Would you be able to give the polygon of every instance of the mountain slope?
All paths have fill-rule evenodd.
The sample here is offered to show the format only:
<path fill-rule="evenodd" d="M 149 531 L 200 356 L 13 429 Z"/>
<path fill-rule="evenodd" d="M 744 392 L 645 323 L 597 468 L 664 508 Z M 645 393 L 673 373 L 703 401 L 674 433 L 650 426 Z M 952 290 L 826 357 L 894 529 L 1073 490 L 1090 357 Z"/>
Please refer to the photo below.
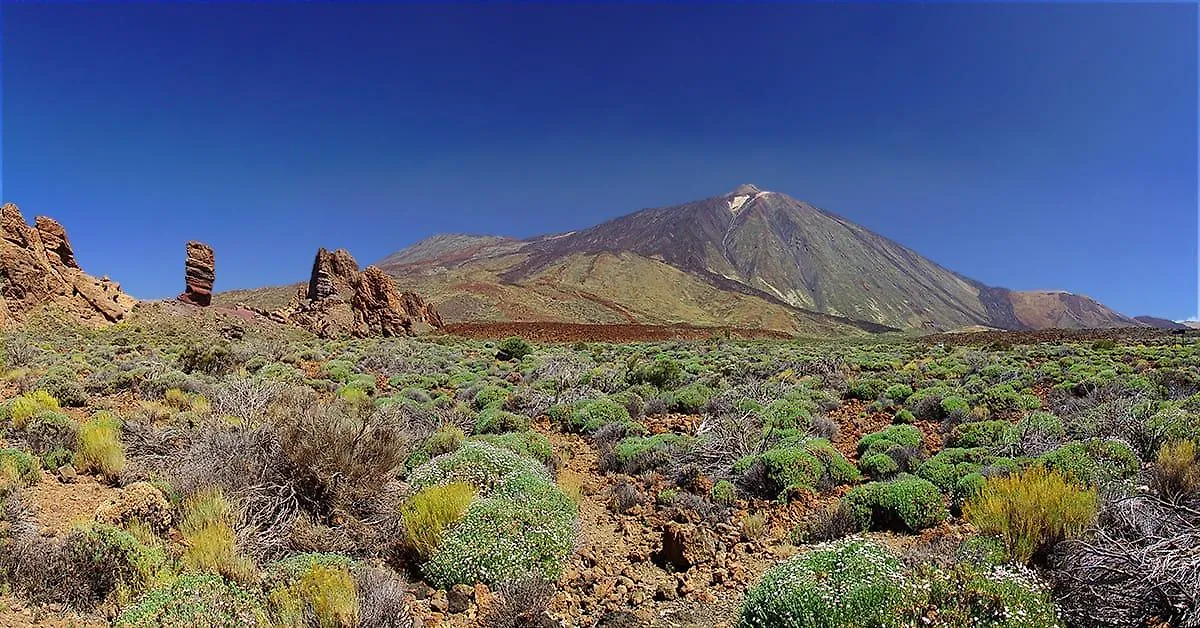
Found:
<path fill-rule="evenodd" d="M 472 268 L 489 267 L 501 285 L 615 286 L 619 277 L 629 278 L 622 288 L 609 290 L 608 298 L 636 316 L 663 315 L 720 318 L 719 308 L 706 296 L 699 303 L 703 316 L 691 307 L 673 307 L 674 300 L 696 301 L 671 285 L 652 291 L 638 289 L 639 271 L 651 260 L 665 264 L 714 289 L 750 300 L 761 312 L 742 321 L 763 318 L 766 309 L 783 307 L 792 312 L 805 311 L 902 328 L 953 329 L 976 326 L 1018 329 L 1131 326 L 1144 325 L 1086 297 L 1063 292 L 1021 292 L 991 287 L 942 267 L 907 248 L 836 215 L 783 194 L 744 184 L 729 194 L 669 207 L 646 209 L 579 231 L 522 241 L 474 236 L 436 236 L 388 257 L 381 265 L 398 277 L 420 277 L 434 267 L 468 273 Z M 589 259 L 588 273 L 553 273 L 553 269 L 578 265 Z"/>
<path fill-rule="evenodd" d="M 527 246 L 532 260 L 504 277 L 515 281 L 552 260 L 574 252 L 629 251 L 659 259 L 692 274 L 731 281 L 748 290 L 769 295 L 795 307 L 901 327 L 954 327 L 994 320 L 979 297 L 981 285 L 934 264 L 910 250 L 839 217 L 784 195 L 745 185 L 728 195 L 666 208 L 646 210 L 559 238 L 539 240 Z"/>
<path fill-rule="evenodd" d="M 401 289 L 428 295 L 447 323 L 471 321 L 520 321 L 670 324 L 766 328 L 801 335 L 829 335 L 901 328 L 948 330 L 975 328 L 1027 329 L 1138 326 L 1146 324 L 1118 313 L 1085 296 L 1053 291 L 1015 291 L 986 285 L 938 265 L 910 249 L 829 212 L 782 194 L 744 184 L 729 194 L 674 206 L 641 210 L 583 230 L 522 240 L 506 237 L 454 234 L 433 236 L 386 257 L 377 264 L 392 275 Z M 272 288 L 221 297 L 264 303 L 279 299 Z"/>

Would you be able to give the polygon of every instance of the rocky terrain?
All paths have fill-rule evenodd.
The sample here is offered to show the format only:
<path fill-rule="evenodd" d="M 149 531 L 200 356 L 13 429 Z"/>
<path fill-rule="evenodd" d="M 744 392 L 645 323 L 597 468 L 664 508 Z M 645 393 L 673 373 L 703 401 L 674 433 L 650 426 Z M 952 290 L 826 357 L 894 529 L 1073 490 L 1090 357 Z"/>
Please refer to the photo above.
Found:
<path fill-rule="evenodd" d="M 5 204 L 0 209 L 0 328 L 23 321 L 31 310 L 52 307 L 73 320 L 92 325 L 101 325 L 123 320 L 137 301 L 121 291 L 119 284 L 104 277 L 97 279 L 87 274 L 79 267 L 65 229 L 55 220 L 42 216 L 37 217 L 33 226 L 28 225 L 16 204 Z"/>
<path fill-rule="evenodd" d="M 440 328 L 443 324 L 436 310 L 416 293 L 400 291 L 388 275 L 373 265 L 361 271 L 353 257 L 343 249 L 330 252 L 322 248 L 317 252 L 308 284 L 298 289 L 291 302 L 283 307 L 269 311 L 251 306 L 246 308 L 273 321 L 295 324 L 321 337 L 328 338 L 343 336 L 412 336 Z"/>

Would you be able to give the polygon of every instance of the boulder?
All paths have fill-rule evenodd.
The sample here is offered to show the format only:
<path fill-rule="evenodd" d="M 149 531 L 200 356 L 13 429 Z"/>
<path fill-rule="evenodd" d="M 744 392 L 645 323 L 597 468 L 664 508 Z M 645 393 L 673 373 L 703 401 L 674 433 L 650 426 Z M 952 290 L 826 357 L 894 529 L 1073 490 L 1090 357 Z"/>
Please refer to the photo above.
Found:
<path fill-rule="evenodd" d="M 447 593 L 447 605 L 449 613 L 461 613 L 467 611 L 473 600 L 474 590 L 469 586 L 462 584 L 454 584 Z"/>
<path fill-rule="evenodd" d="M 652 558 L 655 563 L 663 567 L 670 566 L 677 572 L 685 572 L 693 566 L 709 562 L 716 556 L 717 542 L 712 532 L 704 527 L 689 523 L 668 522 L 664 528 L 661 548 Z"/>
<path fill-rule="evenodd" d="M 13 204 L 4 204 L 0 209 L 0 326 L 22 322 L 32 310 L 48 306 L 56 309 L 73 321 L 98 326 L 123 320 L 136 303 L 135 299 L 122 292 L 119 285 L 105 277 L 98 279 L 83 272 L 78 263 L 66 232 L 61 224 L 48 217 L 37 217 L 33 226 L 27 224 L 18 207 Z"/>
<path fill-rule="evenodd" d="M 186 246 L 185 275 L 185 291 L 177 297 L 181 301 L 199 306 L 207 306 L 211 304 L 213 287 L 215 279 L 215 258 L 213 250 L 209 245 L 198 241 L 189 241 Z"/>

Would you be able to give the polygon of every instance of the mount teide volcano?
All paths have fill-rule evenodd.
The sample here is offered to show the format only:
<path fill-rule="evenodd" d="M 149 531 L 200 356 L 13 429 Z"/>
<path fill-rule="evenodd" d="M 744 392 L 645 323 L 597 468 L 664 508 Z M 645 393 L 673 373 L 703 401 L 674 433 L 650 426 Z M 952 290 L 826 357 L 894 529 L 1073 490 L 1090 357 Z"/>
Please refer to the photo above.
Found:
<path fill-rule="evenodd" d="M 674 322 L 752 324 L 799 332 L 813 313 L 901 328 L 952 329 L 976 326 L 1016 329 L 1071 327 L 1140 326 L 1137 322 L 1086 297 L 1058 291 L 1020 292 L 991 287 L 942 267 L 907 248 L 836 215 L 785 195 L 744 184 L 729 194 L 675 206 L 642 210 L 581 231 L 526 240 L 473 236 L 435 236 L 386 258 L 380 264 L 404 282 L 426 292 L 440 292 L 427 282 L 437 276 L 453 285 L 443 288 L 447 300 L 484 309 L 482 318 L 560 319 L 555 313 L 516 296 L 515 303 L 488 302 L 518 287 L 569 292 L 637 322 Z"/>
<path fill-rule="evenodd" d="M 1021 329 L 1145 326 L 1084 296 L 1058 291 L 1020 292 L 985 285 L 940 266 L 905 247 L 834 214 L 783 194 L 744 184 L 729 194 L 669 207 L 645 209 L 583 230 L 528 239 L 453 234 L 433 236 L 385 258 L 377 264 L 395 277 L 399 286 L 428 296 L 448 323 L 476 320 L 717 325 L 771 329 L 799 334 L 825 335 L 902 328 L 945 330 L 978 327 Z M 270 299 L 270 290 L 230 295 L 251 302 Z"/>

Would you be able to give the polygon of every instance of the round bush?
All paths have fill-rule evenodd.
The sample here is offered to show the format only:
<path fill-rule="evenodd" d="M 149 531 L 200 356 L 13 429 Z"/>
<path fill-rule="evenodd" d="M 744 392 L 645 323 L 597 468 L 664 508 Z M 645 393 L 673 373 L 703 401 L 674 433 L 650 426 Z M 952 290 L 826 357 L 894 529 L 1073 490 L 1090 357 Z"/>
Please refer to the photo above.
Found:
<path fill-rule="evenodd" d="M 1100 486 L 1115 481 L 1130 478 L 1137 474 L 1140 464 L 1139 460 L 1127 444 L 1114 440 L 1090 439 L 1092 440 L 1071 442 L 1046 455 L 1042 459 L 1047 468 L 1058 471 L 1078 482 L 1094 486 Z"/>
<path fill-rule="evenodd" d="M 922 435 L 919 429 L 911 425 L 891 425 L 877 432 L 865 436 L 857 443 L 857 449 L 860 457 L 866 456 L 878 453 L 887 453 L 894 448 L 920 448 L 922 444 Z"/>
<path fill-rule="evenodd" d="M 899 560 L 884 547 L 864 539 L 848 538 L 831 544 L 815 546 L 812 551 L 788 560 L 767 572 L 760 581 L 747 592 L 736 625 L 740 628 L 785 628 L 855 626 L 889 627 L 908 625 L 909 610 L 916 593 Z"/>
<path fill-rule="evenodd" d="M 494 583 L 518 580 L 535 572 L 552 581 L 557 579 L 573 550 L 577 507 L 570 497 L 543 477 L 526 474 L 513 474 L 490 496 L 472 504 L 465 515 L 446 535 L 429 561 L 422 568 L 422 572 L 438 587 L 449 588 L 455 584 Z"/>
<path fill-rule="evenodd" d="M 579 432 L 591 432 L 605 425 L 612 423 L 632 423 L 628 410 L 620 404 L 610 399 L 605 398 L 594 400 L 584 400 L 579 402 L 571 412 L 568 421 L 569 428 Z"/>
<path fill-rule="evenodd" d="M 508 449 L 484 441 L 472 440 L 466 442 L 456 451 L 438 456 L 413 470 L 407 479 L 410 485 L 418 489 L 433 485 L 459 481 L 468 483 L 485 492 L 497 486 L 510 475 L 530 475 L 550 481 L 548 473 L 542 465 Z"/>
<path fill-rule="evenodd" d="M 862 472 L 873 478 L 885 478 L 897 474 L 900 470 L 898 463 L 892 458 L 886 454 L 878 453 L 869 456 L 862 460 L 859 465 Z"/>
<path fill-rule="evenodd" d="M 842 503 L 848 507 L 860 530 L 905 530 L 915 532 L 934 526 L 946 520 L 948 513 L 943 496 L 933 484 L 921 478 L 906 475 L 887 482 L 873 482 L 855 487 L 842 498 Z"/>
<path fill-rule="evenodd" d="M 522 431 L 529 429 L 529 419 L 525 416 L 502 410 L 495 407 L 488 407 L 480 412 L 477 417 L 475 431 L 479 434 L 498 434 L 507 432 Z"/>
<path fill-rule="evenodd" d="M 964 448 L 993 447 L 1004 445 L 1010 433 L 1010 424 L 1006 421 L 995 420 L 965 423 L 957 426 L 952 430 L 947 446 Z"/>
<path fill-rule="evenodd" d="M 803 433 L 808 431 L 813 421 L 811 414 L 802 404 L 792 400 L 780 399 L 773 402 L 761 412 L 765 428 L 775 430 L 792 430 Z"/>

